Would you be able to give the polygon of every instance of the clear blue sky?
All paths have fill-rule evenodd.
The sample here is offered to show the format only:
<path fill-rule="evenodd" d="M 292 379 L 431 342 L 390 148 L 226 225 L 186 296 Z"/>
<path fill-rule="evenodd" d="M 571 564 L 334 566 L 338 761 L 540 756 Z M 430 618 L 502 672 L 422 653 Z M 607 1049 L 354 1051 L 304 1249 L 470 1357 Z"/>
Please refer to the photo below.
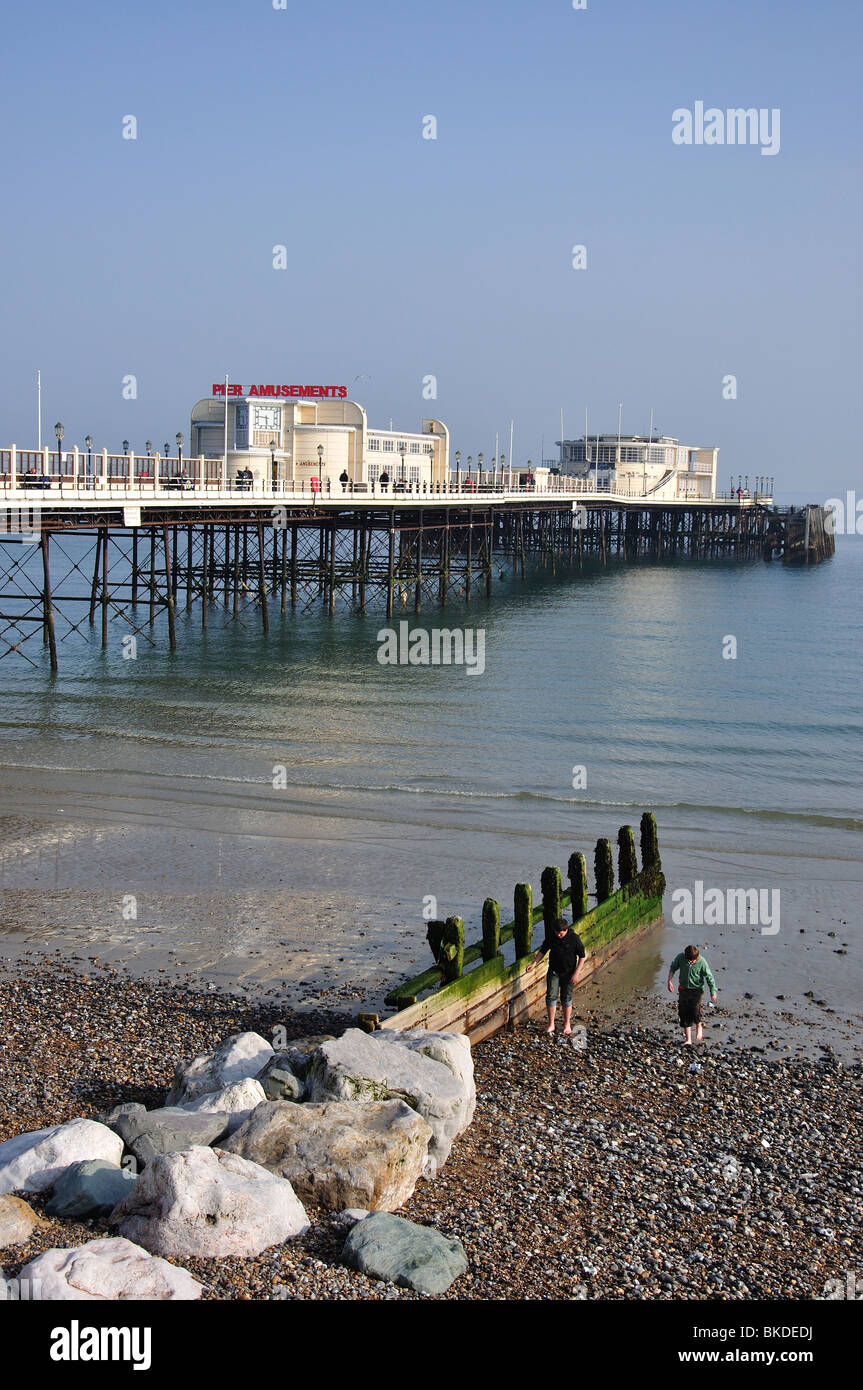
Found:
<path fill-rule="evenodd" d="M 52 1 L 7 9 L 4 20 L 2 442 L 35 440 L 35 368 L 42 369 L 45 426 L 62 417 L 69 446 L 89 432 L 109 448 L 188 433 L 189 406 L 227 371 L 236 381 L 348 384 L 377 424 L 415 429 L 423 413 L 443 417 L 463 454 L 507 448 L 514 416 L 518 459 L 553 453 L 563 405 L 568 436 L 581 433 L 587 403 L 592 427 L 614 431 L 622 401 L 624 430 L 647 431 L 652 406 L 658 430 L 720 448 L 720 471 L 775 474 L 778 487 L 821 495 L 858 482 L 860 164 L 859 63 L 863 10 L 858 0 L 593 0 L 580 12 L 568 0 L 306 3 L 259 0 L 69 6 Z M 706 106 L 781 109 L 781 152 L 770 158 L 757 147 L 674 145 L 671 112 L 701 100 Z M 437 376 L 439 395 L 433 407 L 420 396 L 423 376 Z M 587 246 L 587 270 L 571 269 L 572 245 Z M 737 375 L 738 400 L 722 400 L 724 374 Z M 289 269 L 272 269 L 273 245 L 287 246 Z M 137 376 L 138 400 L 122 400 L 124 374 Z M 138 140 L 122 139 L 123 116 L 137 117 Z M 423 116 L 437 117 L 438 140 L 422 139 Z"/>

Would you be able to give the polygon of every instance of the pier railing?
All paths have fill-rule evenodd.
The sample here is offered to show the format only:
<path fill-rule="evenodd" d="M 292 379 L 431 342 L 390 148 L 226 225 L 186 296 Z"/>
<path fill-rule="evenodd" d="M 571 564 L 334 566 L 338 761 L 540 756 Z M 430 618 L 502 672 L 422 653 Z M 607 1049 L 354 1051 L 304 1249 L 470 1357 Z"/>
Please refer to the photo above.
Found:
<path fill-rule="evenodd" d="M 0 489 L 5 496 L 25 494 L 32 500 L 70 502 L 137 502 L 183 500 L 213 502 L 234 499 L 301 502 L 378 501 L 391 505 L 399 501 L 457 497 L 476 503 L 489 499 L 577 497 L 594 500 L 666 502 L 695 505 L 721 500 L 740 506 L 773 501 L 762 493 L 711 497 L 685 491 L 675 496 L 664 496 L 669 478 L 646 488 L 631 478 L 612 487 L 606 479 L 560 475 L 532 477 L 526 468 L 476 474 L 457 472 L 443 482 L 416 482 L 393 477 L 385 484 L 378 479 L 366 481 L 324 479 L 322 488 L 317 478 L 264 480 L 240 476 L 226 477 L 223 458 L 120 454 L 103 451 L 22 450 L 13 445 L 0 450 Z"/>

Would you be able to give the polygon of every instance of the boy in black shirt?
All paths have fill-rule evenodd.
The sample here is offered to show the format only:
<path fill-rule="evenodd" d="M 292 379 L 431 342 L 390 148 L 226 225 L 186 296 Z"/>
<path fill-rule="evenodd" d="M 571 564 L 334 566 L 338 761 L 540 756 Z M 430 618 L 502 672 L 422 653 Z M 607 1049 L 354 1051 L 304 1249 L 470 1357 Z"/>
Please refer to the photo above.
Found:
<path fill-rule="evenodd" d="M 585 950 L 581 939 L 570 927 L 565 918 L 559 918 L 556 927 L 555 935 L 547 939 L 535 955 L 530 968 L 534 967 L 548 951 L 549 957 L 546 992 L 546 1000 L 548 1024 L 547 1034 L 553 1035 L 555 1031 L 555 1020 L 558 996 L 560 994 L 564 1012 L 564 1025 L 563 1036 L 571 1036 L 572 992 L 585 956 Z"/>

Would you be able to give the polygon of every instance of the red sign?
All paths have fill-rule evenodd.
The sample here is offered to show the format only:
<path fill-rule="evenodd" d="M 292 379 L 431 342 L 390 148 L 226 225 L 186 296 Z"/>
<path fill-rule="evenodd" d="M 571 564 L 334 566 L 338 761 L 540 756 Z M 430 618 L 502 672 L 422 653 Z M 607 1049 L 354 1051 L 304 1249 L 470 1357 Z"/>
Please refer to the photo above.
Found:
<path fill-rule="evenodd" d="M 294 385 L 253 385 L 245 391 L 241 384 L 228 383 L 227 394 L 231 397 L 289 397 L 346 398 L 348 393 L 346 386 Z M 212 385 L 212 395 L 225 397 L 225 383 L 217 383 Z"/>

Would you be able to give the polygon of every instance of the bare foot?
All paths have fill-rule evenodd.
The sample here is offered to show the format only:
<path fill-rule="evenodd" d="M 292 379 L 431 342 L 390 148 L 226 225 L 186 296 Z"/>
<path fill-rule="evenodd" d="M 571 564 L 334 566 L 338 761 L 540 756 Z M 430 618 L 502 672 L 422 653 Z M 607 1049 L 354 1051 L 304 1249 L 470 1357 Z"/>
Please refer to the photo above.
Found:
<path fill-rule="evenodd" d="M 555 1030 L 554 1027 L 549 1027 L 546 1031 L 546 1035 L 554 1035 Z"/>

